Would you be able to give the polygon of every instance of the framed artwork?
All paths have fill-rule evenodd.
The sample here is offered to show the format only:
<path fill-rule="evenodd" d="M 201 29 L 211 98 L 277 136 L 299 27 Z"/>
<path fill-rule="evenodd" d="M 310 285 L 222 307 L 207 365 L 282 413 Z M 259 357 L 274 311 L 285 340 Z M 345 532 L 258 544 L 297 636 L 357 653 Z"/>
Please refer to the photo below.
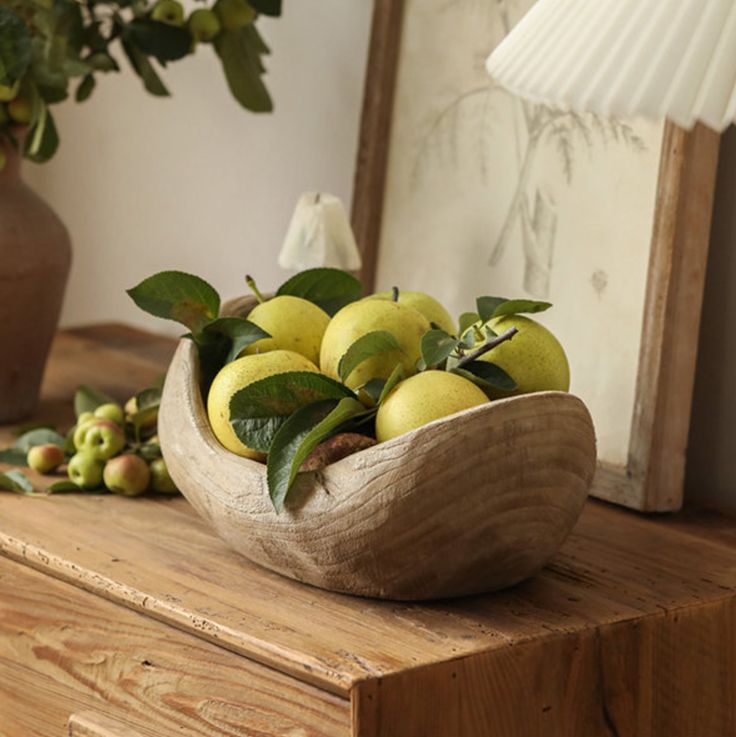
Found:
<path fill-rule="evenodd" d="M 680 508 L 719 137 L 701 126 L 690 133 L 671 125 L 580 115 L 526 102 L 499 87 L 485 74 L 484 59 L 531 6 L 534 0 L 376 0 L 354 191 L 353 222 L 364 260 L 363 280 L 367 288 L 400 288 L 430 292 L 455 314 L 474 309 L 474 296 L 484 294 L 545 299 L 555 306 L 539 318 L 561 339 L 571 363 L 572 389 L 590 408 L 597 431 L 599 464 L 593 495 L 640 510 L 663 511 Z"/>

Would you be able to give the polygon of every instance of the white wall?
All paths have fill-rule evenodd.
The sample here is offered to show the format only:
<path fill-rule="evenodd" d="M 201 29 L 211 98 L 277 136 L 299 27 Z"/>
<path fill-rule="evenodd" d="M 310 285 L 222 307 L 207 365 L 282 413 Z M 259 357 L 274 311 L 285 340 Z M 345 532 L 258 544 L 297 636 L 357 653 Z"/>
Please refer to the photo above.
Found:
<path fill-rule="evenodd" d="M 250 271 L 264 288 L 274 287 L 287 275 L 276 266 L 276 257 L 298 194 L 316 188 L 339 195 L 348 206 L 350 201 L 372 4 L 369 0 L 322 0 L 308 3 L 286 0 L 283 18 L 259 20 L 259 28 L 272 49 L 266 80 L 275 102 L 275 114 L 255 116 L 239 107 L 231 98 L 213 50 L 205 45 L 193 56 L 171 65 L 162 75 L 173 96 L 163 99 L 150 97 L 130 71 L 102 79 L 90 101 L 81 105 L 69 101 L 55 108 L 62 141 L 57 157 L 43 166 L 26 165 L 26 179 L 57 211 L 71 231 L 74 247 L 74 263 L 62 319 L 64 325 L 114 320 L 177 333 L 177 326 L 143 315 L 123 291 L 157 270 L 174 268 L 194 272 L 209 280 L 226 297 L 246 292 L 242 276 Z"/>

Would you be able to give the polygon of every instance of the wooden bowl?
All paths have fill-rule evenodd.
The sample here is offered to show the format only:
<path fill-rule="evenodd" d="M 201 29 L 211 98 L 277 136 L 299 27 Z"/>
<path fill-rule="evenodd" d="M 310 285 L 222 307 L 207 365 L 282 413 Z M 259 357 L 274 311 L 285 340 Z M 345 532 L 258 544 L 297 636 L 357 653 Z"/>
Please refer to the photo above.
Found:
<path fill-rule="evenodd" d="M 232 548 L 254 562 L 286 576 L 332 591 L 398 600 L 418 600 L 461 596 L 503 588 L 529 577 L 543 567 L 570 533 L 584 505 L 595 467 L 595 438 L 590 416 L 582 401 L 567 393 L 549 392 L 497 401 L 444 418 L 392 440 L 355 453 L 319 471 L 300 475 L 281 515 L 274 512 L 268 494 L 264 465 L 224 450 L 211 432 L 199 386 L 199 366 L 195 346 L 188 340 L 181 341 L 167 375 L 159 417 L 159 434 L 170 474 L 187 499 Z"/>

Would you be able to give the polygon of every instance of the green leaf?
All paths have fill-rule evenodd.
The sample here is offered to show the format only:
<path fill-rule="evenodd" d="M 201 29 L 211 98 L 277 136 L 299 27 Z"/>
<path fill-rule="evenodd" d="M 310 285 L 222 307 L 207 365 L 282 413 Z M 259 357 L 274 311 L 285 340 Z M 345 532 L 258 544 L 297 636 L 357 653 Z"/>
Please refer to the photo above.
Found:
<path fill-rule="evenodd" d="M 368 381 L 360 390 L 369 396 L 374 406 L 377 405 L 380 397 L 386 384 L 387 380 L 383 378 L 375 378 Z"/>
<path fill-rule="evenodd" d="M 127 292 L 138 307 L 152 315 L 182 323 L 196 335 L 211 321 L 217 317 L 220 304 L 220 297 L 214 288 L 204 280 L 194 275 L 177 271 L 164 271 L 149 277 Z"/>
<path fill-rule="evenodd" d="M 192 42 L 192 37 L 186 29 L 170 25 L 166 23 L 145 18 L 136 18 L 126 25 L 123 36 L 127 42 L 133 44 L 147 56 L 153 56 L 162 64 L 180 59 L 189 54 Z"/>
<path fill-rule="evenodd" d="M 248 385 L 233 395 L 230 402 L 230 422 L 237 437 L 247 446 L 261 452 L 269 452 L 274 436 L 288 417 L 303 406 L 327 399 L 338 400 L 347 397 L 354 397 L 353 392 L 343 385 L 324 375 L 313 372 L 288 372 L 265 378 Z"/>
<path fill-rule="evenodd" d="M 480 320 L 484 323 L 491 319 L 495 314 L 500 305 L 509 301 L 507 298 L 499 297 L 484 296 L 482 297 L 478 297 L 476 301 L 477 310 Z"/>
<path fill-rule="evenodd" d="M 47 488 L 47 492 L 50 493 L 86 492 L 83 488 L 70 480 L 62 480 L 52 484 Z"/>
<path fill-rule="evenodd" d="M 138 452 L 147 462 L 149 462 L 162 457 L 161 449 L 159 444 L 151 442 L 142 445 Z"/>
<path fill-rule="evenodd" d="M 77 418 L 84 412 L 93 412 L 101 405 L 115 402 L 115 400 L 105 393 L 89 385 L 80 385 L 75 392 L 74 403 L 75 414 Z"/>
<path fill-rule="evenodd" d="M 378 399 L 378 405 L 382 404 L 383 402 L 395 386 L 404 379 L 405 375 L 403 366 L 401 364 L 397 364 L 386 381 Z"/>
<path fill-rule="evenodd" d="M 362 294 L 362 285 L 354 276 L 342 270 L 331 268 L 314 268 L 299 273 L 292 277 L 278 288 L 276 295 L 289 295 L 303 298 L 318 305 L 330 315 L 333 315 L 344 306 L 361 298 Z"/>
<path fill-rule="evenodd" d="M 94 76 L 91 74 L 87 74 L 82 80 L 78 86 L 75 95 L 76 102 L 84 102 L 90 97 L 95 87 L 96 82 Z"/>
<path fill-rule="evenodd" d="M 121 41 L 124 51 L 133 69 L 143 82 L 146 90 L 150 93 L 156 96 L 169 96 L 170 93 L 161 80 L 149 59 L 138 47 L 122 38 Z"/>
<path fill-rule="evenodd" d="M 303 407 L 290 416 L 283 424 L 273 439 L 267 465 L 267 476 L 270 498 L 277 513 L 283 510 L 284 502 L 303 462 L 317 445 L 338 432 L 343 425 L 352 419 L 371 413 L 360 402 L 353 398 L 344 398 L 338 401 L 326 400 Z"/>
<path fill-rule="evenodd" d="M 517 385 L 514 379 L 503 369 L 495 364 L 486 361 L 476 360 L 463 365 L 462 368 L 452 368 L 453 372 L 470 379 L 482 386 L 485 385 L 494 389 L 510 392 L 516 389 Z"/>
<path fill-rule="evenodd" d="M 433 329 L 428 331 L 423 335 L 421 343 L 421 354 L 424 368 L 438 365 L 445 361 L 461 342 L 458 339 L 439 329 Z"/>
<path fill-rule="evenodd" d="M 222 30 L 214 40 L 215 49 L 221 60 L 226 79 L 230 90 L 235 99 L 245 108 L 253 112 L 271 112 L 273 108 L 272 100 L 262 80 L 263 66 L 260 59 L 263 43 L 254 25 L 250 25 L 236 30 Z"/>
<path fill-rule="evenodd" d="M 31 37 L 28 27 L 21 17 L 4 5 L 0 5 L 0 84 L 11 86 L 24 75 L 31 61 Z"/>
<path fill-rule="evenodd" d="M 213 334 L 226 338 L 227 352 L 222 363 L 226 364 L 236 359 L 243 350 L 259 340 L 271 337 L 269 333 L 246 319 L 239 317 L 232 316 L 219 318 L 207 324 L 203 332 Z"/>
<path fill-rule="evenodd" d="M 158 387 L 148 387 L 135 395 L 137 411 L 140 411 L 152 407 L 158 407 L 160 404 L 162 393 L 161 389 Z"/>
<path fill-rule="evenodd" d="M 55 123 L 52 115 L 44 103 L 39 119 L 30 134 L 29 143 L 25 152 L 25 157 L 36 163 L 42 163 L 51 159 L 58 149 L 59 143 L 59 138 Z"/>
<path fill-rule="evenodd" d="M 138 411 L 129 417 L 129 421 L 133 428 L 133 433 L 136 441 L 140 443 L 141 437 L 141 433 L 143 429 L 147 429 L 149 434 L 153 434 L 156 424 L 158 416 L 158 405 L 154 405 Z"/>
<path fill-rule="evenodd" d="M 276 17 L 280 16 L 282 11 L 282 0 L 249 0 L 249 4 L 260 13 L 266 15 Z"/>
<path fill-rule="evenodd" d="M 41 445 L 52 444 L 63 448 L 65 442 L 65 438 L 53 429 L 45 428 L 40 428 L 29 431 L 18 437 L 11 447 L 27 452 L 33 447 Z"/>
<path fill-rule="evenodd" d="M 0 451 L 0 463 L 19 466 L 27 466 L 27 452 L 11 446 Z"/>
<path fill-rule="evenodd" d="M 476 323 L 480 321 L 480 315 L 476 312 L 465 312 L 460 315 L 459 321 L 460 335 L 464 334 L 469 328 L 473 327 Z"/>
<path fill-rule="evenodd" d="M 515 299 L 511 300 L 506 298 L 485 296 L 478 298 L 476 302 L 480 319 L 484 323 L 491 319 L 503 316 L 524 313 L 535 313 L 545 311 L 551 307 L 551 303 L 540 301 L 520 299 Z"/>
<path fill-rule="evenodd" d="M 507 300 L 497 307 L 493 315 L 494 318 L 509 315 L 525 313 L 537 313 L 545 311 L 552 307 L 552 304 L 548 302 L 522 299 L 515 299 L 513 300 Z"/>
<path fill-rule="evenodd" d="M 22 471 L 12 470 L 0 474 L 0 489 L 28 495 L 35 495 L 34 487 L 31 481 Z"/>
<path fill-rule="evenodd" d="M 338 374 L 344 383 L 355 369 L 366 360 L 378 354 L 390 351 L 401 351 L 401 347 L 394 335 L 387 331 L 372 331 L 362 336 L 352 343 L 346 352 L 341 358 L 338 364 Z"/>

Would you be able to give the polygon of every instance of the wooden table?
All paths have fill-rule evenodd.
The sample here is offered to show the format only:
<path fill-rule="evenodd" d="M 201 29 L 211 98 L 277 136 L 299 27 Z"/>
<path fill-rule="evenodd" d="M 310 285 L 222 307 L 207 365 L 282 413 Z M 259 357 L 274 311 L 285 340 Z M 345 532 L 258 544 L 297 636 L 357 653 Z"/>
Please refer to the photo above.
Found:
<path fill-rule="evenodd" d="M 418 605 L 372 601 L 328 593 L 295 583 L 252 565 L 229 551 L 198 519 L 184 500 L 65 494 L 36 498 L 3 493 L 0 500 L 0 729 L 1 737 L 123 736 L 374 737 L 728 737 L 736 734 L 736 527 L 724 518 L 699 514 L 647 518 L 591 501 L 573 535 L 543 574 L 507 592 L 455 601 Z M 58 335 L 38 417 L 69 422 L 69 400 L 76 384 L 88 381 L 122 398 L 154 379 L 168 360 L 173 342 L 119 326 L 102 326 Z"/>

